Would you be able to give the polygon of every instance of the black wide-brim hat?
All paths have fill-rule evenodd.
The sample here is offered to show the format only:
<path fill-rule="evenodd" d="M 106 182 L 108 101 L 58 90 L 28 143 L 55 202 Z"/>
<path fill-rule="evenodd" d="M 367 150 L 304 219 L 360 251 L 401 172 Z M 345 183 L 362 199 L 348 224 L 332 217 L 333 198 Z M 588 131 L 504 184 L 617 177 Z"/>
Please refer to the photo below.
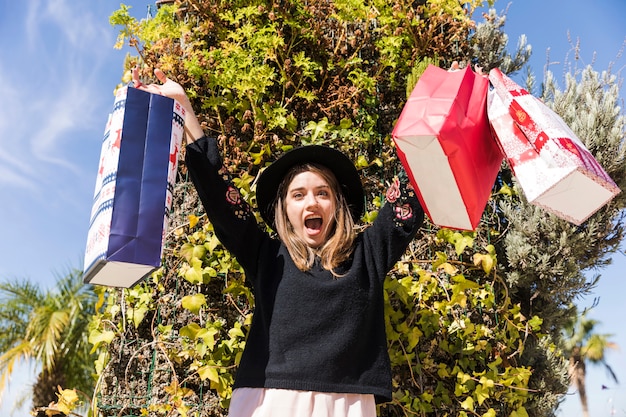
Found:
<path fill-rule="evenodd" d="M 257 203 L 261 216 L 268 225 L 275 228 L 275 204 L 278 197 L 278 188 L 284 177 L 293 166 L 308 163 L 315 163 L 326 167 L 333 172 L 343 192 L 354 221 L 358 222 L 364 210 L 364 191 L 358 171 L 352 161 L 340 151 L 326 146 L 316 145 L 309 145 L 296 148 L 286 153 L 262 171 L 258 179 L 256 193 Z"/>

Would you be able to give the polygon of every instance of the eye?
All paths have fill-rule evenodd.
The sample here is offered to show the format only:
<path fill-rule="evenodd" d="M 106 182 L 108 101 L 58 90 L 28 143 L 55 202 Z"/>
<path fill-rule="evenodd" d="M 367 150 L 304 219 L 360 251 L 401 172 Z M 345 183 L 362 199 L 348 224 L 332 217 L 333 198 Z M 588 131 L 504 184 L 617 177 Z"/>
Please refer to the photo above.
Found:
<path fill-rule="evenodd" d="M 304 195 L 303 193 L 299 192 L 296 192 L 292 193 L 292 198 L 296 200 L 302 199 Z"/>

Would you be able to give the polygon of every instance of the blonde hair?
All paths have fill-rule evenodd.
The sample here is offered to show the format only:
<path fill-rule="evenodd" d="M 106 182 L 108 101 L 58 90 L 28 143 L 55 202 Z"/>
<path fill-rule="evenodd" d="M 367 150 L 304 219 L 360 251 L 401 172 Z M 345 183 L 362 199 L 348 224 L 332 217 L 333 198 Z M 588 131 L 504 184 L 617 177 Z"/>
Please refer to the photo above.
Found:
<path fill-rule="evenodd" d="M 311 163 L 307 163 L 300 165 L 296 165 L 289 170 L 279 185 L 275 209 L 275 227 L 279 236 L 287 248 L 296 266 L 302 271 L 309 271 L 313 265 L 316 255 L 320 258 L 322 266 L 333 273 L 337 277 L 342 276 L 333 270 L 349 258 L 353 250 L 353 244 L 356 237 L 352 215 L 338 181 L 332 171 L 324 166 Z M 286 198 L 288 188 L 295 176 L 308 170 L 319 175 L 329 184 L 335 198 L 334 224 L 331 230 L 327 241 L 318 248 L 313 248 L 308 245 L 297 235 L 288 219 L 286 209 Z"/>

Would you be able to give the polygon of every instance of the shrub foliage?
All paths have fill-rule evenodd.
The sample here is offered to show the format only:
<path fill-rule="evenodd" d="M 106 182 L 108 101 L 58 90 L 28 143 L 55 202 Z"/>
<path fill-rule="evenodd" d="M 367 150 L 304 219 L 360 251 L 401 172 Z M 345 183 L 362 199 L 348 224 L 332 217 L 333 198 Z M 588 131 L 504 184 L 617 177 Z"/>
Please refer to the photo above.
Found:
<path fill-rule="evenodd" d="M 137 21 L 124 4 L 110 18 L 120 30 L 118 46 L 129 44 L 137 49 L 126 58 L 123 82 L 130 81 L 130 69 L 138 64 L 145 82 L 150 82 L 154 66 L 185 87 L 207 133 L 218 138 L 226 165 L 235 178 L 245 200 L 255 206 L 255 179 L 260 169 L 287 150 L 301 144 L 325 144 L 341 149 L 354 160 L 365 181 L 368 209 L 362 220 L 365 228 L 375 217 L 390 178 L 400 170 L 390 133 L 412 87 L 429 62 L 448 68 L 453 61 L 511 72 L 520 69 L 530 54 L 523 42 L 512 56 L 506 51 L 507 39 L 502 27 L 504 19 L 491 11 L 479 24 L 473 17 L 481 1 L 431 0 L 190 0 L 161 6 L 153 17 Z M 560 354 L 558 335 L 564 319 L 572 314 L 571 301 L 591 287 L 581 271 L 605 260 L 622 236 L 621 222 L 615 222 L 623 201 L 619 198 L 579 229 L 527 204 L 507 166 L 503 165 L 480 226 L 474 233 L 440 229 L 428 222 L 385 281 L 388 342 L 394 377 L 394 401 L 378 407 L 381 416 L 504 416 L 551 415 L 567 386 L 565 364 Z M 182 160 L 163 267 L 149 279 L 128 290 L 107 289 L 104 312 L 94 318 L 90 339 L 99 353 L 96 407 L 102 415 L 226 415 L 238 360 L 244 347 L 254 301 L 240 265 L 219 243 L 188 180 Z M 623 120 L 617 112 L 605 117 L 602 129 L 613 129 L 610 139 L 597 139 L 598 129 L 592 129 L 583 137 L 608 160 L 623 159 Z M 564 104 L 560 114 L 569 111 L 574 101 L 584 106 L 575 76 L 562 94 L 552 83 L 546 87 L 548 103 Z M 609 77 L 599 81 L 591 70 L 584 75 L 596 83 L 599 92 L 616 82 Z M 624 163 L 610 163 L 610 175 L 623 180 Z M 606 112 L 612 112 L 617 102 L 604 98 Z"/>

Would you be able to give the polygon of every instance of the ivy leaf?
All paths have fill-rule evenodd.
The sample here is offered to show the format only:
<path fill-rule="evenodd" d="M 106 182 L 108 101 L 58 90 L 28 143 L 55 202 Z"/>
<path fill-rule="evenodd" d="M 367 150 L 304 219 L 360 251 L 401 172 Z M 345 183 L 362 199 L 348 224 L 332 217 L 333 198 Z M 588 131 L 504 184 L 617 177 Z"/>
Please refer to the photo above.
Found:
<path fill-rule="evenodd" d="M 184 278 L 188 281 L 193 284 L 199 284 L 203 283 L 203 278 L 202 261 L 196 258 L 192 258 L 189 263 L 191 267 L 187 269 L 184 273 Z"/>
<path fill-rule="evenodd" d="M 325 134 L 329 132 L 333 125 L 329 123 L 327 118 L 325 117 L 317 123 L 314 121 L 310 121 L 305 128 L 305 130 L 311 132 L 310 137 L 308 140 L 311 144 L 318 144 L 322 142 Z"/>
<path fill-rule="evenodd" d="M 437 375 L 442 379 L 444 379 L 450 376 L 449 368 L 444 364 L 439 364 L 438 366 Z"/>
<path fill-rule="evenodd" d="M 191 258 L 192 258 L 193 248 L 194 245 L 190 243 L 186 243 L 181 246 L 181 247 L 179 251 L 182 256 L 188 261 L 186 262 L 190 262 Z"/>
<path fill-rule="evenodd" d="M 91 331 L 88 338 L 89 343 L 93 344 L 93 347 L 90 353 L 94 353 L 99 345 L 103 343 L 109 345 L 115 337 L 115 333 L 112 331 L 105 331 L 101 332 L 97 329 Z"/>
<path fill-rule="evenodd" d="M 432 263 L 432 267 L 433 271 L 435 271 L 443 264 L 447 262 L 447 256 L 445 253 L 437 251 L 436 253 L 437 259 Z"/>
<path fill-rule="evenodd" d="M 423 334 L 419 328 L 417 327 L 412 327 L 409 331 L 407 335 L 408 341 L 409 342 L 408 346 L 408 350 L 412 350 L 416 347 L 419 342 L 420 338 Z"/>
<path fill-rule="evenodd" d="M 205 243 L 205 247 L 211 254 L 215 249 L 220 243 L 218 237 L 213 234 L 208 241 L 208 242 Z"/>
<path fill-rule="evenodd" d="M 435 396 L 428 392 L 425 392 L 420 395 L 420 398 L 424 401 L 428 403 L 431 403 L 434 397 Z"/>
<path fill-rule="evenodd" d="M 236 322 L 234 327 L 228 331 L 228 333 L 231 338 L 242 337 L 242 338 L 246 336 L 245 335 L 241 329 L 241 324 L 237 322 Z"/>
<path fill-rule="evenodd" d="M 505 184 L 498 190 L 497 194 L 501 194 L 509 196 L 513 196 L 515 193 L 513 189 L 509 186 L 506 184 Z"/>
<path fill-rule="evenodd" d="M 192 229 L 196 226 L 199 221 L 199 217 L 192 214 L 190 215 L 188 215 L 189 225 L 190 228 Z"/>
<path fill-rule="evenodd" d="M 490 408 L 489 409 L 489 410 L 480 417 L 496 417 L 496 413 L 494 409 Z"/>
<path fill-rule="evenodd" d="M 180 253 L 190 264 L 194 260 L 200 260 L 206 256 L 207 248 L 203 245 L 195 245 L 191 243 L 186 243 L 181 246 Z"/>
<path fill-rule="evenodd" d="M 297 129 L 298 123 L 297 119 L 293 114 L 289 114 L 286 119 L 286 128 L 289 132 L 293 132 Z"/>
<path fill-rule="evenodd" d="M 201 380 L 204 381 L 208 379 L 216 384 L 219 383 L 219 376 L 217 368 L 215 366 L 207 365 L 198 369 L 198 374 Z"/>
<path fill-rule="evenodd" d="M 371 223 L 376 219 L 378 215 L 378 211 L 377 210 L 373 210 L 375 211 L 368 212 L 363 215 L 363 221 L 366 223 Z"/>
<path fill-rule="evenodd" d="M 534 316 L 527 322 L 534 331 L 539 331 L 543 322 L 543 319 L 537 316 Z"/>
<path fill-rule="evenodd" d="M 206 297 L 202 294 L 196 294 L 194 295 L 189 295 L 182 298 L 182 307 L 186 309 L 195 314 L 198 314 L 200 310 L 206 303 Z"/>
<path fill-rule="evenodd" d="M 59 389 L 59 393 L 57 393 L 59 400 L 57 404 L 57 407 L 59 411 L 66 415 L 70 415 L 75 407 L 76 407 L 79 400 L 77 393 L 75 389 Z"/>
<path fill-rule="evenodd" d="M 186 337 L 190 339 L 195 340 L 198 333 L 201 329 L 201 328 L 197 323 L 193 322 L 191 322 L 186 326 L 182 327 L 179 331 L 180 336 L 182 337 Z"/>
<path fill-rule="evenodd" d="M 527 412 L 525 408 L 523 407 L 518 408 L 518 409 L 511 412 L 510 417 L 529 417 Z"/>
<path fill-rule="evenodd" d="M 259 165 L 263 162 L 265 157 L 271 155 L 271 151 L 268 143 L 267 145 L 262 146 L 259 152 L 249 152 L 250 156 L 254 157 L 253 158 L 253 164 L 255 165 Z"/>
<path fill-rule="evenodd" d="M 369 166 L 369 163 L 366 157 L 362 155 L 359 155 L 355 164 L 355 165 L 357 168 L 358 169 L 365 168 Z"/>
<path fill-rule="evenodd" d="M 196 335 L 196 338 L 201 339 L 208 349 L 212 351 L 215 346 L 215 336 L 220 332 L 214 327 L 210 327 L 208 328 L 204 328 L 200 329 Z"/>
<path fill-rule="evenodd" d="M 467 247 L 471 247 L 473 245 L 474 241 L 472 237 L 460 234 L 461 233 L 456 233 L 455 236 L 456 236 L 455 243 L 455 250 L 457 254 L 457 255 L 461 255 Z"/>
<path fill-rule="evenodd" d="M 206 253 L 206 248 L 202 245 L 194 245 L 192 253 L 192 256 L 197 259 L 201 259 L 205 257 Z"/>
<path fill-rule="evenodd" d="M 128 310 L 128 316 L 131 317 L 133 323 L 135 327 L 137 329 L 143 320 L 146 314 L 149 310 L 148 306 L 140 306 L 142 307 L 138 307 L 130 308 Z"/>
<path fill-rule="evenodd" d="M 445 262 L 439 266 L 439 269 L 443 269 L 445 273 L 449 274 L 450 275 L 455 275 L 458 271 L 458 269 L 451 264 L 447 262 Z"/>
<path fill-rule="evenodd" d="M 447 242 L 455 246 L 455 251 L 457 255 L 461 255 L 466 248 L 473 245 L 474 241 L 473 234 L 472 232 L 466 232 L 462 233 L 448 229 L 442 227 L 437 234 L 437 238 L 442 239 Z"/>
<path fill-rule="evenodd" d="M 461 407 L 466 410 L 473 410 L 474 408 L 474 401 L 472 397 L 468 397 L 462 402 L 461 403 Z"/>
<path fill-rule="evenodd" d="M 173 326 L 171 325 L 167 325 L 159 324 L 157 327 L 159 333 L 166 337 L 171 335 L 172 333 Z"/>
<path fill-rule="evenodd" d="M 344 118 L 340 121 L 339 128 L 342 129 L 348 129 L 352 127 L 352 120 L 348 118 Z"/>
<path fill-rule="evenodd" d="M 472 379 L 470 375 L 466 373 L 461 372 L 457 375 L 457 379 L 459 379 L 461 384 L 465 384 Z"/>
<path fill-rule="evenodd" d="M 102 373 L 106 366 L 108 362 L 108 352 L 102 351 L 98 356 L 98 357 L 94 363 L 95 367 L 96 374 L 99 375 Z"/>
<path fill-rule="evenodd" d="M 202 272 L 194 268 L 190 268 L 185 272 L 184 276 L 186 280 L 193 284 L 198 284 L 202 283 Z"/>
<path fill-rule="evenodd" d="M 473 262 L 475 266 L 479 266 L 480 265 L 486 274 L 489 274 L 492 269 L 494 265 L 494 260 L 492 255 L 475 253 L 473 256 Z"/>
<path fill-rule="evenodd" d="M 482 405 L 483 402 L 490 397 L 488 390 L 485 386 L 486 385 L 477 385 L 474 392 L 476 396 L 479 405 Z"/>

